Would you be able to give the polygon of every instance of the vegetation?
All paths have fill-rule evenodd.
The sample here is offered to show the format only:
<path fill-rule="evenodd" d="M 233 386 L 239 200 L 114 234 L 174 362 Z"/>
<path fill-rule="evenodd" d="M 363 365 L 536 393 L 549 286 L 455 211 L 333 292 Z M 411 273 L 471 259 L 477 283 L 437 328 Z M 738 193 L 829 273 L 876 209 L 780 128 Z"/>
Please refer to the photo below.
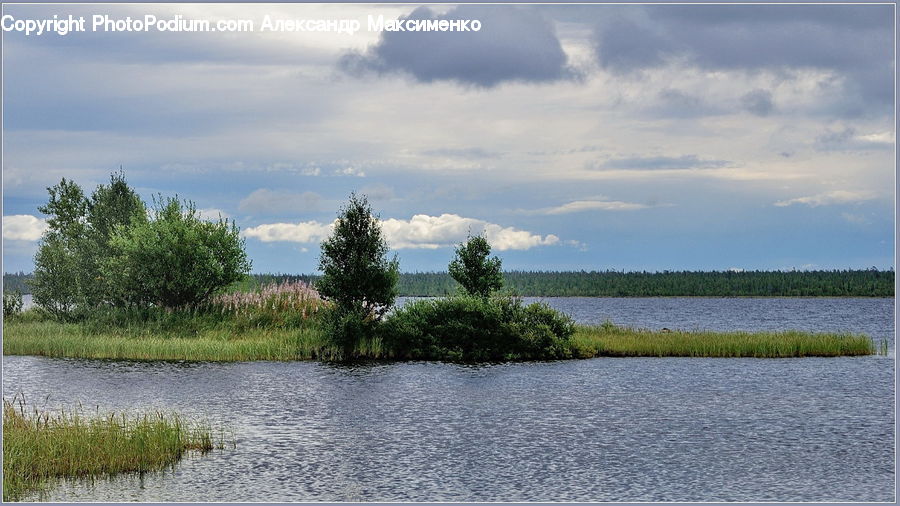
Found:
<path fill-rule="evenodd" d="M 116 306 L 161 307 L 169 308 L 194 307 L 207 301 L 217 292 L 239 280 L 249 271 L 250 265 L 237 226 L 221 218 L 216 222 L 209 222 L 199 216 L 193 204 L 171 198 L 157 203 L 155 218 L 132 226 L 117 228 L 109 243 L 110 254 L 102 269 L 103 277 L 110 286 L 109 297 Z"/>
<path fill-rule="evenodd" d="M 21 313 L 24 305 L 22 294 L 19 290 L 14 290 L 8 292 L 4 291 L 3 296 L 3 315 L 4 319 L 12 318 Z"/>
<path fill-rule="evenodd" d="M 385 347 L 392 358 L 462 361 L 490 361 L 571 358 L 570 339 L 574 331 L 574 324 L 570 318 L 542 304 L 525 305 L 518 299 L 507 297 L 489 297 L 478 295 L 462 295 L 446 298 L 413 301 L 391 314 L 379 330 Z"/>
<path fill-rule="evenodd" d="M 503 273 L 505 285 L 510 291 L 523 296 L 581 296 L 626 297 L 679 296 L 744 296 L 777 297 L 797 296 L 812 297 L 824 296 L 837 297 L 894 297 L 894 270 L 866 270 L 800 271 L 707 271 L 626 272 L 614 271 L 588 271 L 566 272 L 538 271 L 507 271 Z M 397 288 L 397 296 L 451 296 L 460 286 L 447 272 L 418 272 L 414 273 L 400 273 Z M 232 286 L 231 290 L 248 291 L 270 283 L 288 280 L 315 283 L 321 276 L 313 274 L 258 273 L 249 275 Z M 32 293 L 27 283 L 33 275 L 21 272 L 4 274 L 4 286 L 8 289 L 19 289 L 23 294 Z"/>
<path fill-rule="evenodd" d="M 335 345 L 343 351 L 342 358 L 350 358 L 358 340 L 372 337 L 377 323 L 393 304 L 396 297 L 396 285 L 398 277 L 398 264 L 396 257 L 392 260 L 387 259 L 388 247 L 378 222 L 365 196 L 351 195 L 349 203 L 341 211 L 335 223 L 333 234 L 321 244 L 319 267 L 324 274 L 316 283 L 316 288 L 323 297 L 334 304 L 325 316 L 327 334 Z"/>
<path fill-rule="evenodd" d="M 455 256 L 449 265 L 449 274 L 461 287 L 464 292 L 471 296 L 487 297 L 493 292 L 500 290 L 503 284 L 503 276 L 501 270 L 501 260 L 497 257 L 489 258 L 491 247 L 484 236 L 479 235 L 474 237 L 469 237 L 465 243 L 459 245 L 455 251 Z"/>
<path fill-rule="evenodd" d="M 575 326 L 570 338 L 550 339 L 547 330 L 503 331 L 505 321 L 534 322 L 560 325 L 552 334 L 565 335 L 565 321 L 540 312 L 515 318 L 498 316 L 495 305 L 473 309 L 467 305 L 486 304 L 482 298 L 454 299 L 435 301 L 416 301 L 398 311 L 407 313 L 398 319 L 388 318 L 379 328 L 376 336 L 357 341 L 351 355 L 363 359 L 410 359 L 455 361 L 614 357 L 749 357 L 764 358 L 887 354 L 887 343 L 882 340 L 879 347 L 867 336 L 834 333 L 776 332 L 655 331 L 617 327 L 610 324 L 599 326 Z M 342 351 L 334 348 L 319 326 L 311 325 L 301 328 L 244 328 L 238 332 L 228 324 L 184 325 L 136 324 L 119 327 L 90 325 L 84 322 L 68 323 L 33 318 L 27 311 L 23 317 L 4 323 L 3 355 L 31 355 L 78 358 L 192 361 L 308 360 L 334 356 Z M 486 336 L 494 343 L 513 343 L 511 350 L 502 350 L 496 345 L 481 345 L 458 336 L 479 339 Z M 540 347 L 531 346 L 545 338 L 547 355 L 535 353 Z M 498 332 L 484 333 L 479 325 L 492 325 Z M 438 323 L 433 331 L 422 321 Z M 445 304 L 441 309 L 429 308 L 428 304 Z M 520 334 L 536 338 L 518 341 Z M 509 311 L 524 311 L 525 307 Z"/>
<path fill-rule="evenodd" d="M 175 199 L 160 200 L 151 219 L 143 202 L 129 186 L 121 172 L 111 176 L 109 185 L 99 185 L 88 199 L 76 183 L 63 179 L 58 185 L 48 188 L 49 201 L 38 209 L 47 216 L 47 227 L 35 258 L 35 273 L 29 281 L 35 304 L 60 320 L 75 320 L 93 317 L 93 313 L 114 308 L 135 308 L 196 306 L 244 276 L 250 268 L 237 228 L 225 220 L 210 222 L 200 218 L 193 204 Z"/>
<path fill-rule="evenodd" d="M 224 448 L 224 437 L 214 438 L 208 425 L 187 422 L 178 415 L 168 415 L 160 412 L 139 416 L 114 413 L 88 418 L 78 411 L 66 411 L 57 413 L 26 409 L 24 402 L 20 398 L 18 403 L 4 401 L 3 412 L 3 501 L 16 501 L 29 492 L 45 488 L 50 480 L 57 478 L 93 477 L 125 472 L 142 472 L 162 469 L 176 463 L 188 449 L 206 452 L 216 447 Z"/>
<path fill-rule="evenodd" d="M 876 346 L 872 339 L 864 335 L 828 333 L 810 333 L 795 331 L 763 332 L 656 331 L 618 327 L 608 322 L 600 326 L 578 326 L 572 341 L 573 355 L 581 358 L 596 357 L 736 357 L 777 358 L 818 356 L 823 357 L 871 355 L 876 353 Z M 880 353 L 887 355 L 886 342 L 883 341 Z"/>

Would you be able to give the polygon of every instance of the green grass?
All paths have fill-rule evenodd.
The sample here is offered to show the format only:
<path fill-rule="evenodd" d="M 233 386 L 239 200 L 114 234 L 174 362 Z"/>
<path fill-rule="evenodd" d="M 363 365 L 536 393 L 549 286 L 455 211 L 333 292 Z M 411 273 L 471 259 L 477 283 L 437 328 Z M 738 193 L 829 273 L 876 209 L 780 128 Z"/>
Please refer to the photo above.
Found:
<path fill-rule="evenodd" d="M 292 329 L 250 328 L 239 330 L 226 327 L 202 329 L 189 334 L 158 329 L 149 330 L 134 326 L 123 328 L 97 328 L 83 324 L 11 319 L 3 324 L 3 355 L 32 355 L 56 357 L 107 359 L 207 361 L 304 360 L 335 357 L 339 351 L 329 347 L 322 331 L 314 326 Z M 868 336 L 855 334 L 814 333 L 794 331 L 772 332 L 655 331 L 624 328 L 607 324 L 599 326 L 577 326 L 574 336 L 568 342 L 571 358 L 610 357 L 753 357 L 766 358 L 820 356 L 846 356 L 886 354 L 886 343 L 877 344 Z M 399 355 L 386 349 L 378 338 L 357 344 L 356 355 L 365 359 L 383 359 Z"/>
<path fill-rule="evenodd" d="M 157 413 L 130 416 L 123 413 L 111 413 L 88 418 L 77 410 L 54 413 L 28 409 L 23 402 L 4 401 L 3 412 L 3 501 L 16 501 L 32 491 L 46 489 L 53 479 L 103 476 L 126 472 L 142 472 L 162 469 L 175 464 L 187 450 L 205 452 L 225 446 L 225 437 L 214 438 L 208 425 L 187 422 L 176 414 Z"/>
<path fill-rule="evenodd" d="M 10 321 L 3 324 L 3 355 L 36 355 L 40 356 L 103 359 L 214 361 L 292 360 L 317 358 L 323 347 L 323 336 L 317 328 L 293 329 L 256 328 L 238 331 L 227 328 L 202 329 L 188 335 L 156 329 L 152 331 L 140 331 L 136 327 L 96 329 L 84 324 L 47 321 L 35 322 Z"/>
<path fill-rule="evenodd" d="M 578 326 L 572 339 L 573 355 L 580 358 L 597 357 L 746 357 L 769 358 L 806 357 L 814 356 L 823 357 L 871 355 L 878 352 L 874 341 L 867 336 L 858 334 L 814 333 L 796 331 L 756 332 L 673 331 L 666 332 L 624 328 L 608 324 L 598 326 Z M 886 343 L 882 342 L 880 353 L 886 354 Z"/>

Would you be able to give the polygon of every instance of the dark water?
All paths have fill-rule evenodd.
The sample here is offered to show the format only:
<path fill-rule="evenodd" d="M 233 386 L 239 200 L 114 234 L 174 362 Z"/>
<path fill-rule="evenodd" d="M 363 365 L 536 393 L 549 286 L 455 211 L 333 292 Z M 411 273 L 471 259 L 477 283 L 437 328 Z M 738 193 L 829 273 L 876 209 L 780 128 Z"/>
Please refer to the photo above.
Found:
<path fill-rule="evenodd" d="M 890 357 L 778 359 L 612 359 L 478 366 L 426 363 L 341 367 L 308 362 L 287 363 L 185 364 L 4 357 L 3 388 L 5 398 L 22 391 L 35 404 L 57 407 L 80 401 L 87 407 L 135 411 L 159 407 L 209 419 L 234 429 L 236 448 L 187 458 L 170 471 L 97 480 L 63 482 L 42 499 L 69 501 L 609 501 L 894 501 L 894 359 Z M 893 335 L 893 299 L 555 299 L 547 301 L 587 323 L 605 320 L 638 327 L 852 330 L 883 338 Z"/>

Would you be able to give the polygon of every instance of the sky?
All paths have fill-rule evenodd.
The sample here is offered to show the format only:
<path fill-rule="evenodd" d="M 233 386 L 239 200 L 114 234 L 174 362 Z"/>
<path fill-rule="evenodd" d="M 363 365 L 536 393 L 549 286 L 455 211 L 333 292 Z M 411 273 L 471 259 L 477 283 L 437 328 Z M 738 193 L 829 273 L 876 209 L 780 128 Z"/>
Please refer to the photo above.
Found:
<path fill-rule="evenodd" d="M 3 270 L 30 272 L 46 218 L 36 209 L 47 201 L 47 188 L 67 177 L 89 192 L 122 166 L 129 184 L 148 202 L 157 194 L 191 199 L 206 217 L 225 217 L 239 225 L 255 272 L 313 273 L 317 269 L 319 246 L 351 192 L 365 194 L 381 219 L 383 231 L 403 271 L 446 270 L 455 246 L 470 234 L 484 233 L 507 270 L 708 270 L 894 268 L 894 7 L 890 5 L 265 5 L 3 5 L 3 13 L 16 19 L 85 16 L 95 15 L 222 20 L 254 20 L 253 32 L 71 32 L 66 35 L 3 31 Z M 479 32 L 369 32 L 367 16 L 395 19 L 478 19 Z M 357 19 L 362 25 L 358 33 L 261 31 L 264 15 L 274 19 Z"/>

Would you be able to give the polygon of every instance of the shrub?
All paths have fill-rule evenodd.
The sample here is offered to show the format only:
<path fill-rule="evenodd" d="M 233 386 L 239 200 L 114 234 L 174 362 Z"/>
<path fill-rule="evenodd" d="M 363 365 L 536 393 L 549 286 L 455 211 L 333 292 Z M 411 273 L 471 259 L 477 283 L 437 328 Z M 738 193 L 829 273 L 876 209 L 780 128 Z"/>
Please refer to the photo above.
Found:
<path fill-rule="evenodd" d="M 574 332 L 574 324 L 570 318 L 542 304 L 523 305 L 520 299 L 505 297 L 456 296 L 448 298 L 412 301 L 389 316 L 378 331 L 385 345 L 395 358 L 434 359 L 462 361 L 549 359 L 566 358 L 570 356 L 569 341 Z"/>
<path fill-rule="evenodd" d="M 216 222 L 206 221 L 200 217 L 193 203 L 171 198 L 157 203 L 154 219 L 128 227 L 118 227 L 110 241 L 110 254 L 103 266 L 103 276 L 110 280 L 116 296 L 127 303 L 141 307 L 152 305 L 168 308 L 195 307 L 203 303 L 227 286 L 241 279 L 251 268 L 237 226 L 221 218 Z"/>
<path fill-rule="evenodd" d="M 23 300 L 21 292 L 18 289 L 13 291 L 3 293 L 3 315 L 4 319 L 8 319 L 17 315 L 23 310 Z"/>

